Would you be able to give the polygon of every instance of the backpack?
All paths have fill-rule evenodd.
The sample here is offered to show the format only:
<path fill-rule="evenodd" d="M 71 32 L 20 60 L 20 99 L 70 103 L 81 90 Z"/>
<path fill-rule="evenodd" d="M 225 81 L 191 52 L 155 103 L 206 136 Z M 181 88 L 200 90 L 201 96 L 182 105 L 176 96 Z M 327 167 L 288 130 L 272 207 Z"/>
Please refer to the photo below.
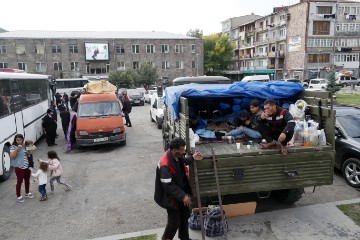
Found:
<path fill-rule="evenodd" d="M 204 227 L 205 235 L 208 237 L 213 237 L 220 236 L 224 234 L 224 227 L 222 223 L 222 219 L 221 210 L 220 206 L 216 205 L 209 205 L 206 213 L 206 217 L 204 219 Z M 228 224 L 227 223 L 225 215 L 224 217 L 224 221 L 226 229 L 228 228 Z"/>

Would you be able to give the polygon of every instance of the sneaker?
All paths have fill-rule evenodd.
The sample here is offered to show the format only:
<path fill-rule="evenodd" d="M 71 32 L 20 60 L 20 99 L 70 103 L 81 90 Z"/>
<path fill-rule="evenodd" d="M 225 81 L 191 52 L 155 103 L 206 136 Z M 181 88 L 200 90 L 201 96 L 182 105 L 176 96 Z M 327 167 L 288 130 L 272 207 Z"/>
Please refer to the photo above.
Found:
<path fill-rule="evenodd" d="M 46 199 L 47 199 L 47 194 L 43 197 Z"/>
<path fill-rule="evenodd" d="M 34 198 L 34 195 L 32 193 L 29 193 L 25 194 L 26 199 L 27 198 L 31 198 L 30 199 Z"/>
<path fill-rule="evenodd" d="M 54 190 L 52 189 L 50 193 L 53 194 L 54 194 Z"/>
<path fill-rule="evenodd" d="M 46 201 L 48 199 L 44 196 L 42 197 L 41 197 L 39 201 Z"/>
<path fill-rule="evenodd" d="M 21 197 L 17 197 L 17 202 L 23 203 L 25 200 L 23 196 L 19 196 Z"/>

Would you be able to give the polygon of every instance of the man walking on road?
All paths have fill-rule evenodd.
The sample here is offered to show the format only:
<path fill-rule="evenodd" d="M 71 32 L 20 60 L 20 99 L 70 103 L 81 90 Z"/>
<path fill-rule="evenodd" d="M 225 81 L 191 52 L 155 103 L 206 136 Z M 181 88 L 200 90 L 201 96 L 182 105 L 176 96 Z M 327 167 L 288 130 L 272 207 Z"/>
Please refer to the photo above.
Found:
<path fill-rule="evenodd" d="M 196 151 L 192 156 L 184 157 L 186 150 L 186 142 L 181 138 L 174 138 L 170 143 L 170 149 L 163 154 L 158 164 L 156 171 L 155 193 L 154 198 L 155 202 L 161 207 L 166 209 L 168 214 L 167 223 L 162 239 L 164 240 L 173 239 L 178 229 L 178 237 L 182 240 L 189 240 L 188 223 L 188 219 L 190 215 L 190 209 L 189 207 L 191 203 L 189 195 L 191 192 L 188 176 L 188 170 L 186 166 L 190 164 L 195 160 L 202 160 L 202 154 Z"/>

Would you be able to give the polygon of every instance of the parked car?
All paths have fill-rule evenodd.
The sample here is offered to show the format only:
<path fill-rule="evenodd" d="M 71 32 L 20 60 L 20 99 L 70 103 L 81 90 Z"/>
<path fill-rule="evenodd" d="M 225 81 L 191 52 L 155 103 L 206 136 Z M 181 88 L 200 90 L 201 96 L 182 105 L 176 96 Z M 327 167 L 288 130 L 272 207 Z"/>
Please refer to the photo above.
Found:
<path fill-rule="evenodd" d="M 164 100 L 162 97 L 158 97 L 157 93 L 156 93 L 151 96 L 150 116 L 151 122 L 156 122 L 158 129 L 161 129 L 163 124 L 164 116 Z"/>
<path fill-rule="evenodd" d="M 302 80 L 302 83 L 301 83 L 304 88 L 308 88 L 309 86 L 310 80 L 312 79 L 306 79 Z"/>
<path fill-rule="evenodd" d="M 335 107 L 336 113 L 335 138 L 335 148 L 336 152 L 335 159 L 335 168 L 341 170 L 344 177 L 346 181 L 349 185 L 353 187 L 360 188 L 360 122 L 360 109 L 352 107 Z"/>
<path fill-rule="evenodd" d="M 341 86 L 344 87 L 349 86 L 353 84 L 359 86 L 360 86 L 360 79 L 359 81 L 356 77 L 350 76 L 341 76 L 341 75 L 337 77 L 336 83 Z"/>
<path fill-rule="evenodd" d="M 240 81 L 245 82 L 250 82 L 255 81 L 266 82 L 270 81 L 270 79 L 269 75 L 253 75 L 249 76 L 246 76 Z"/>
<path fill-rule="evenodd" d="M 311 79 L 309 83 L 309 89 L 316 90 L 325 90 L 327 86 L 328 82 L 328 80 L 326 79 L 321 78 L 317 78 L 315 79 Z"/>
<path fill-rule="evenodd" d="M 143 107 L 144 103 L 144 97 L 138 89 L 127 89 L 127 94 L 132 105 L 142 105 Z"/>
<path fill-rule="evenodd" d="M 144 101 L 149 104 L 150 104 L 152 95 L 155 93 L 157 93 L 157 90 L 147 90 L 144 96 Z"/>

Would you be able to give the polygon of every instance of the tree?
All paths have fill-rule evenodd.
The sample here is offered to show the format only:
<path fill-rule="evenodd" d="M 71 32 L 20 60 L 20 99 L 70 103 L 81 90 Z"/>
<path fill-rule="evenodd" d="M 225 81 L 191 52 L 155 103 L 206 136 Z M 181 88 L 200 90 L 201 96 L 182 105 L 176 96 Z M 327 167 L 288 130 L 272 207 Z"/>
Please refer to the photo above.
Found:
<path fill-rule="evenodd" d="M 230 41 L 228 36 L 223 34 L 213 34 L 208 36 L 204 36 L 204 70 L 206 75 L 221 75 L 223 71 L 227 69 L 228 65 L 231 63 L 231 59 L 233 55 L 233 51 L 235 48 L 235 44 Z"/>
<path fill-rule="evenodd" d="M 326 90 L 333 93 L 334 94 L 340 90 L 341 88 L 338 84 L 337 86 L 336 79 L 336 73 L 333 69 L 332 71 L 328 73 L 327 78 L 328 82 Z"/>
<path fill-rule="evenodd" d="M 188 36 L 194 37 L 202 39 L 203 37 L 203 31 L 199 29 L 191 29 L 185 34 Z"/>
<path fill-rule="evenodd" d="M 157 67 L 152 65 L 150 62 L 145 61 L 145 62 L 141 64 L 140 68 L 137 70 L 138 80 L 138 84 L 141 84 L 147 91 L 149 87 L 149 86 L 155 84 L 156 84 L 156 82 L 159 78 L 159 76 L 157 72 Z"/>
<path fill-rule="evenodd" d="M 129 69 L 125 71 L 119 71 L 110 73 L 109 76 L 109 81 L 113 84 L 117 86 L 119 88 L 130 88 L 136 80 L 137 77 L 135 72 L 131 69 Z"/>

